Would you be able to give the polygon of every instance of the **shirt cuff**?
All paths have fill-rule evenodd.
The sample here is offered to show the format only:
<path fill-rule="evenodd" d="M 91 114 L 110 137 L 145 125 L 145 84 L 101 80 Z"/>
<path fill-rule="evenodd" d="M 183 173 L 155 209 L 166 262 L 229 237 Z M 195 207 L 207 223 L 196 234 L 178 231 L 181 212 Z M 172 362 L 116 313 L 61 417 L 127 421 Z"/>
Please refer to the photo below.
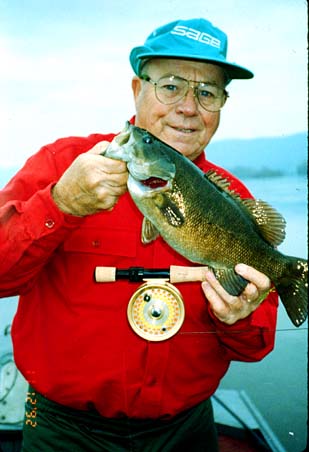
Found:
<path fill-rule="evenodd" d="M 79 217 L 63 213 L 57 206 L 54 201 L 51 194 L 51 189 L 54 184 L 53 182 L 45 188 L 37 192 L 28 201 L 15 204 L 15 207 L 18 213 L 23 216 L 22 221 L 20 224 L 22 230 L 20 231 L 24 237 L 34 240 L 38 239 L 62 229 L 74 229 L 84 222 L 84 217 Z M 14 228 L 15 237 L 18 231 Z"/>
<path fill-rule="evenodd" d="M 278 302 L 278 296 L 276 292 L 271 292 L 259 306 L 256 310 L 251 313 L 248 317 L 239 320 L 233 324 L 229 325 L 219 320 L 214 314 L 211 309 L 209 303 L 208 306 L 209 314 L 217 330 L 230 330 L 228 331 L 246 330 L 249 328 L 257 328 L 269 330 L 274 330 L 276 327 L 277 314 Z"/>

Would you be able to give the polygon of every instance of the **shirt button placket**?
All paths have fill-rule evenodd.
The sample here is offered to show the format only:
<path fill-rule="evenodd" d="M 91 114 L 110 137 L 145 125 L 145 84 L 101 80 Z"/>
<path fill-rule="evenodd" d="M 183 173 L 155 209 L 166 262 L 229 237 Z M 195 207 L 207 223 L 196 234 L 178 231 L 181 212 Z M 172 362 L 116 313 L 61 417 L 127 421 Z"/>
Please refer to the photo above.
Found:
<path fill-rule="evenodd" d="M 160 416 L 162 407 L 162 401 L 163 387 L 166 375 L 168 371 L 168 366 L 170 349 L 170 345 L 169 341 L 163 341 L 161 342 L 149 342 L 148 345 L 147 357 L 145 363 L 144 384 L 141 391 L 139 401 L 143 408 L 136 403 L 136 407 L 140 410 L 143 410 L 145 415 L 152 416 Z"/>

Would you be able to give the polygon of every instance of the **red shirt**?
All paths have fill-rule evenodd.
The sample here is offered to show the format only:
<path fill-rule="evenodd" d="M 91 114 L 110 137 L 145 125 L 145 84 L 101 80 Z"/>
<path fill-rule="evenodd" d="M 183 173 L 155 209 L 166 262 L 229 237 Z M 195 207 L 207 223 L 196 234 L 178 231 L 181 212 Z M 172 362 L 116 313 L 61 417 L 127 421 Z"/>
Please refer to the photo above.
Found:
<path fill-rule="evenodd" d="M 150 342 L 138 336 L 131 328 L 127 319 L 127 303 L 139 284 L 121 280 L 114 283 L 96 283 L 94 279 L 95 266 L 166 268 L 172 265 L 193 265 L 159 239 L 145 246 L 140 241 L 142 217 L 128 193 L 122 196 L 112 211 L 105 211 L 83 218 L 62 214 L 51 198 L 51 189 L 65 170 L 79 154 L 87 151 L 100 141 L 112 139 L 114 135 L 95 134 L 85 138 L 77 137 L 64 138 L 44 147 L 27 161 L 25 165 L 0 193 L 0 296 L 21 295 L 12 329 L 15 361 L 22 374 L 35 389 L 52 400 L 71 407 L 84 410 L 94 406 L 103 416 L 110 417 L 158 418 L 164 416 L 172 416 L 191 407 L 212 395 L 229 366 L 231 360 L 254 361 L 262 359 L 274 347 L 274 333 L 276 324 L 277 296 L 272 293 L 253 314 L 231 326 L 223 324 L 212 315 L 199 283 L 183 283 L 177 285 L 184 298 L 186 314 L 184 322 L 178 333 L 169 339 L 159 342 Z M 235 177 L 206 160 L 202 154 L 195 162 L 202 170 L 215 169 L 232 181 L 231 187 L 243 197 L 251 197 L 250 193 Z"/>

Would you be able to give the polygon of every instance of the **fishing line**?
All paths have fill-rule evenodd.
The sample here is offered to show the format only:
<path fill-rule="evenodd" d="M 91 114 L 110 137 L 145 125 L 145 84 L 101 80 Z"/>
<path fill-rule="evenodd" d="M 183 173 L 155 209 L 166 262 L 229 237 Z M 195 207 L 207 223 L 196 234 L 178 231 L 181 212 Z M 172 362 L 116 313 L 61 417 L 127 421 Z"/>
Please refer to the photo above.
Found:
<path fill-rule="evenodd" d="M 232 331 L 185 331 L 181 332 L 180 330 L 179 335 L 190 334 L 214 334 L 218 335 L 241 334 L 245 333 L 252 332 L 252 329 L 244 329 L 246 330 Z M 292 331 L 296 332 L 303 331 L 308 331 L 308 328 L 302 328 L 295 330 L 297 329 L 284 328 L 280 329 L 270 330 L 262 328 L 263 332 L 269 333 L 280 332 L 285 332 Z"/>

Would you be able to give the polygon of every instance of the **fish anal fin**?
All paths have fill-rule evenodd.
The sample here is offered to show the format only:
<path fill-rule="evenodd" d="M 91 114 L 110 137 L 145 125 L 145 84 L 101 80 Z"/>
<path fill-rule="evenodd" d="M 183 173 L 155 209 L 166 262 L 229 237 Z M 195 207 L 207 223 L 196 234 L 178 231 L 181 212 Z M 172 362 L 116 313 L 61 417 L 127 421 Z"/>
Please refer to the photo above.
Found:
<path fill-rule="evenodd" d="M 230 295 L 237 296 L 242 292 L 248 283 L 248 281 L 241 276 L 236 273 L 233 268 L 215 268 L 214 271 L 215 276 L 223 287 Z"/>
<path fill-rule="evenodd" d="M 285 238 L 285 232 L 286 222 L 282 215 L 275 209 L 266 202 L 262 200 L 256 199 L 243 199 L 242 202 L 249 212 L 254 221 L 257 225 L 261 234 L 265 240 L 275 247 L 281 244 Z"/>
<path fill-rule="evenodd" d="M 159 233 L 157 229 L 150 220 L 149 220 L 145 217 L 144 217 L 142 225 L 142 229 L 141 238 L 142 243 L 147 244 L 155 240 L 159 235 Z"/>

